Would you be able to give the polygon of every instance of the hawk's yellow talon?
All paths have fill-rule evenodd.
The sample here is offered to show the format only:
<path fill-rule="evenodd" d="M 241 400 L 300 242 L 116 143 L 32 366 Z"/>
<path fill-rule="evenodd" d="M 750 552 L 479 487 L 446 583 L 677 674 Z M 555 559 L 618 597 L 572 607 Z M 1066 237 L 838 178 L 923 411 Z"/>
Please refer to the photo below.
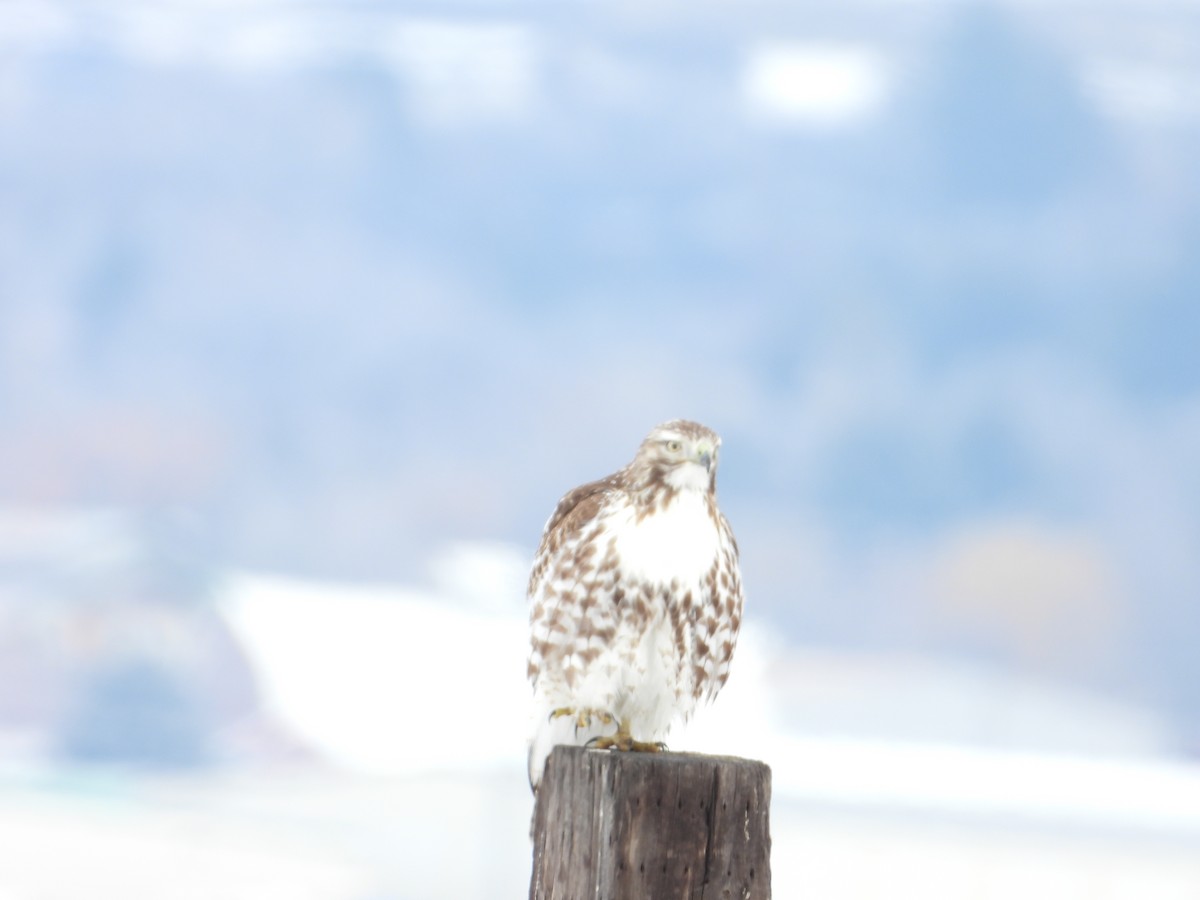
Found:
<path fill-rule="evenodd" d="M 587 748 L 600 750 L 609 749 L 627 752 L 663 752 L 667 750 L 667 745 L 663 742 L 645 742 L 636 740 L 631 735 L 628 721 L 622 721 L 619 725 L 616 733 L 610 736 L 593 738 L 585 745 Z"/>

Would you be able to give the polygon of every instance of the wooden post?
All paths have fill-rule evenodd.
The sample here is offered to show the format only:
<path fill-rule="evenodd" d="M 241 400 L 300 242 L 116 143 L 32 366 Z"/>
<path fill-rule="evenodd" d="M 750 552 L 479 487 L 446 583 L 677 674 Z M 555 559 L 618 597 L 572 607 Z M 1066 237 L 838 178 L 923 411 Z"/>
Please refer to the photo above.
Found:
<path fill-rule="evenodd" d="M 770 770 L 764 763 L 736 758 L 672 753 L 637 753 L 558 746 L 550 755 L 537 797 L 534 818 L 534 856 L 529 900 L 770 900 L 769 822 Z"/>

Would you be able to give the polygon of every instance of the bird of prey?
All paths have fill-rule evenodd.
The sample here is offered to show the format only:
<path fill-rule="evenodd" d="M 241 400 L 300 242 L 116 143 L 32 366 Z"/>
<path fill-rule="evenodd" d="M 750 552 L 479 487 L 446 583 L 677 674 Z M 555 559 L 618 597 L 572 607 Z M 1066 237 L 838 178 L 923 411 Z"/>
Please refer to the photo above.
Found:
<path fill-rule="evenodd" d="M 738 548 L 728 522 L 717 506 L 716 483 L 720 437 L 706 426 L 686 420 L 673 420 L 656 426 L 641 444 L 632 461 L 618 472 L 570 491 L 561 499 L 546 525 L 528 584 L 531 645 L 527 671 L 534 693 L 533 733 L 529 752 L 529 777 L 535 792 L 554 744 L 580 744 L 620 750 L 653 751 L 664 748 L 662 742 L 673 722 L 686 720 L 701 700 L 711 700 L 726 682 L 744 608 Z"/>

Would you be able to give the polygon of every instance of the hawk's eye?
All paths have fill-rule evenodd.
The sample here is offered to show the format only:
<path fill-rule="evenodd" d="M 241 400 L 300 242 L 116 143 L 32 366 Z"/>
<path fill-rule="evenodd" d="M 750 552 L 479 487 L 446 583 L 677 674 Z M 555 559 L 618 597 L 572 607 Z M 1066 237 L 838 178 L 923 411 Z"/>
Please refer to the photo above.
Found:
<path fill-rule="evenodd" d="M 667 440 L 666 445 L 669 452 L 676 453 L 682 449 L 682 442 L 679 440 Z"/>

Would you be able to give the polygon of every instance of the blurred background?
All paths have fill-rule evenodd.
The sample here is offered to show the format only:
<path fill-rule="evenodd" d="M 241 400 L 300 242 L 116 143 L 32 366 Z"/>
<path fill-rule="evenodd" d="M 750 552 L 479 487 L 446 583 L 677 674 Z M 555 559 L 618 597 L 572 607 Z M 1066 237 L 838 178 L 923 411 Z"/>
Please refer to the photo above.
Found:
<path fill-rule="evenodd" d="M 1200 887 L 1200 4 L 1182 0 L 845 2 L 386 2 L 4 0 L 0 11 L 0 898 L 458 898 L 523 897 L 529 873 L 524 581 L 545 520 L 563 491 L 621 467 L 656 421 L 695 417 L 724 436 L 720 499 L 740 538 L 748 598 L 744 634 L 725 694 L 670 741 L 674 747 L 759 757 L 772 765 L 776 897 L 1196 898 Z"/>

